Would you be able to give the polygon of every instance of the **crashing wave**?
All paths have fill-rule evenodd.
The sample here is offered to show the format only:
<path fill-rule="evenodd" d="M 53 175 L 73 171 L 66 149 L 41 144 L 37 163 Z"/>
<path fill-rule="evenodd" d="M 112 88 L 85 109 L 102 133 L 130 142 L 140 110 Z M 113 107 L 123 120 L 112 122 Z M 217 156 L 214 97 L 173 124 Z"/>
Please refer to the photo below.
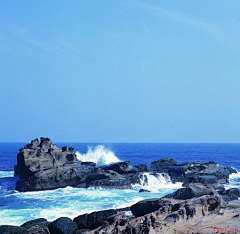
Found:
<path fill-rule="evenodd" d="M 96 163 L 96 166 L 101 166 L 113 163 L 120 162 L 119 158 L 114 154 L 114 152 L 108 149 L 107 149 L 102 145 L 97 145 L 99 146 L 91 147 L 88 146 L 88 150 L 87 153 L 83 154 L 79 153 L 81 152 L 76 152 L 77 158 L 79 161 L 86 162 L 92 162 Z"/>

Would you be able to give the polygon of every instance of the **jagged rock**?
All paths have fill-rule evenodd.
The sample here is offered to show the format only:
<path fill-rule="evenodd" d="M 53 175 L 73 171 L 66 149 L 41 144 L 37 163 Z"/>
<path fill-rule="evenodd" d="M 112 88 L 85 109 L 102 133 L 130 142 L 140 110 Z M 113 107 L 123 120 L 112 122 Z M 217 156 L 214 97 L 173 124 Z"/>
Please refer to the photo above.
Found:
<path fill-rule="evenodd" d="M 177 165 L 177 163 L 174 159 L 170 158 L 164 158 L 166 159 L 162 159 L 151 162 L 151 164 L 150 169 L 154 171 L 157 171 L 162 170 L 160 169 L 168 166 L 173 166 Z"/>
<path fill-rule="evenodd" d="M 109 209 L 109 210 L 100 211 L 96 212 L 91 212 L 93 213 L 81 215 L 75 218 L 74 217 L 74 222 L 77 223 L 78 227 L 78 229 L 91 229 L 91 230 L 96 228 L 100 226 L 105 222 L 107 218 L 117 213 L 117 211 L 113 209 Z"/>
<path fill-rule="evenodd" d="M 16 226 L 6 225 L 1 225 L 0 228 L 0 234 L 27 234 L 27 232 L 28 232 L 26 228 Z"/>
<path fill-rule="evenodd" d="M 87 177 L 86 182 L 87 188 L 91 182 L 96 180 L 107 179 L 123 179 L 124 177 L 118 173 L 114 171 L 110 170 L 105 170 L 101 168 L 96 168 L 98 169 L 95 169 L 94 173 L 93 173 Z"/>
<path fill-rule="evenodd" d="M 213 194 L 213 187 L 208 187 L 202 184 L 189 184 L 189 186 L 185 188 L 181 188 L 177 190 L 177 191 L 173 193 L 173 198 L 175 199 L 179 199 L 184 200 L 196 197 L 199 197 L 205 195 Z"/>
<path fill-rule="evenodd" d="M 110 170 L 105 170 L 102 168 L 98 168 L 94 170 L 96 171 L 95 172 L 88 176 L 86 180 L 86 187 L 95 187 L 110 188 L 123 189 L 128 188 L 132 188 L 130 180 L 127 179 L 127 178 L 120 174 L 114 171 Z"/>
<path fill-rule="evenodd" d="M 28 229 L 28 233 L 26 234 L 50 234 L 50 233 L 47 227 L 44 227 L 37 225 L 33 226 L 32 227 Z"/>
<path fill-rule="evenodd" d="M 185 186 L 190 183 L 201 183 L 205 185 L 218 186 L 220 186 L 219 181 L 217 177 L 213 175 L 205 175 L 207 176 L 203 175 L 202 176 L 200 175 L 192 175 L 194 176 L 190 176 L 186 178 L 186 182 L 182 185 Z"/>
<path fill-rule="evenodd" d="M 80 165 L 74 153 L 74 148 L 65 146 L 61 149 L 56 147 L 49 138 L 41 138 L 41 142 L 39 143 L 38 139 L 33 140 L 30 144 L 26 145 L 22 148 L 17 156 L 17 164 L 15 167 L 15 175 L 17 175 L 21 178 L 16 182 L 16 190 L 23 192 L 24 191 L 34 191 L 51 189 L 60 188 L 68 186 L 77 186 L 77 185 L 85 182 L 88 175 L 94 171 L 94 167 L 86 165 Z"/>
<path fill-rule="evenodd" d="M 206 195 L 201 197 L 185 200 L 165 199 L 156 199 L 156 203 L 160 205 L 158 209 L 142 216 L 135 217 L 131 216 L 129 217 L 122 213 L 109 217 L 102 226 L 89 232 L 89 234 L 104 234 L 123 233 L 121 234 L 129 233 L 154 234 L 159 233 L 170 234 L 174 233 L 178 234 L 183 233 L 214 233 L 212 228 L 221 225 L 219 224 L 227 225 L 231 224 L 234 228 L 239 222 L 239 217 L 240 209 L 230 210 L 226 206 L 221 197 L 217 195 L 215 196 Z M 148 208 L 148 199 L 140 209 Z"/>
<path fill-rule="evenodd" d="M 137 168 L 138 172 L 148 172 L 149 170 L 148 166 L 144 164 L 138 164 L 140 165 L 136 165 L 133 167 Z"/>
<path fill-rule="evenodd" d="M 229 168 L 223 167 L 217 163 L 211 161 L 209 162 L 189 162 L 176 165 L 168 166 L 162 168 L 158 168 L 159 173 L 160 172 L 164 172 L 168 173 L 171 178 L 172 182 L 183 182 L 188 183 L 189 178 L 193 180 L 194 176 L 199 179 L 207 181 L 208 180 L 214 180 L 216 183 L 215 177 L 217 178 L 217 182 L 216 185 L 227 183 L 228 183 L 228 179 L 230 174 L 231 174 L 231 170 Z M 211 177 L 205 177 L 207 176 L 213 176 Z"/>
<path fill-rule="evenodd" d="M 75 232 L 78 228 L 77 224 L 74 222 L 69 218 L 65 217 L 62 217 L 58 219 L 49 224 L 49 230 L 51 234 L 71 234 Z"/>
<path fill-rule="evenodd" d="M 105 170 L 112 170 L 120 174 L 131 173 L 137 172 L 137 169 L 132 166 L 130 162 L 131 161 L 124 161 L 126 162 L 121 162 L 108 165 L 101 167 Z"/>
<path fill-rule="evenodd" d="M 28 229 L 37 225 L 41 227 L 48 227 L 50 223 L 50 222 L 47 221 L 47 219 L 41 218 L 33 220 L 23 223 L 25 224 L 20 225 L 22 226 L 21 227 Z"/>

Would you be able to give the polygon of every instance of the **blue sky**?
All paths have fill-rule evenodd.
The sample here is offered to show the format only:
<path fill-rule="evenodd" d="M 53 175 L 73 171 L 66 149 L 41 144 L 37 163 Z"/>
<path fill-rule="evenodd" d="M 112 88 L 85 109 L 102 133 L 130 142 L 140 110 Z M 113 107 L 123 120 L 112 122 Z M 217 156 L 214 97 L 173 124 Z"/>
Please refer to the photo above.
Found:
<path fill-rule="evenodd" d="M 1 80 L 0 91 L 0 141 L 28 141 L 39 136 L 47 136 L 56 142 L 219 142 L 240 142 L 240 1 L 205 0 L 193 1 L 176 0 L 120 1 L 115 0 L 91 1 L 14 1 L 2 0 L 0 4 L 0 76 Z"/>

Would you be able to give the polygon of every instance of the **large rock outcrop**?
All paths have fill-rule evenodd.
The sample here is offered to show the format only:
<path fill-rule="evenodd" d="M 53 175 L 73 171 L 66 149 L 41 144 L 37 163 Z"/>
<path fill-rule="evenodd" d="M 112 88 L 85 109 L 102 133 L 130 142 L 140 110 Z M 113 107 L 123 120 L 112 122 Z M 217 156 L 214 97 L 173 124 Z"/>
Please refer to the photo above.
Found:
<path fill-rule="evenodd" d="M 52 142 L 49 138 L 41 138 L 40 144 L 38 139 L 33 140 L 30 144 L 25 145 L 24 147 L 19 150 L 20 151 L 17 156 L 17 164 L 14 169 L 15 169 L 15 176 L 19 176 L 19 179 L 16 184 L 16 189 L 19 191 L 34 191 L 52 189 L 64 187 L 69 186 L 76 186 L 80 184 L 85 182 L 87 176 L 93 172 L 94 167 L 90 165 L 82 165 L 77 159 L 74 153 L 74 149 L 71 147 L 64 147 L 61 149 L 57 147 Z"/>
<path fill-rule="evenodd" d="M 237 173 L 237 171 L 231 168 L 221 166 L 217 163 L 212 161 L 206 162 L 202 161 L 198 162 L 189 162 L 178 164 L 172 159 L 164 159 L 162 160 L 154 161 L 151 165 L 151 170 L 157 172 L 164 172 L 168 173 L 173 183 L 174 182 L 182 182 L 187 184 L 190 183 L 203 183 L 207 185 L 218 186 L 222 184 L 228 183 L 229 175 L 232 173 Z"/>

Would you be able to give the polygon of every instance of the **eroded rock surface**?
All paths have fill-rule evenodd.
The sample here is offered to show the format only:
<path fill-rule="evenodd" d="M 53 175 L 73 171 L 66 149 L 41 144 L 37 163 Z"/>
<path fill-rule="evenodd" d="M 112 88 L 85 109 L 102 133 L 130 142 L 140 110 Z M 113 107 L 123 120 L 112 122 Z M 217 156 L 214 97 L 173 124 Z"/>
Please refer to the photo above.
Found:
<path fill-rule="evenodd" d="M 17 164 L 14 169 L 15 169 L 15 175 L 19 176 L 19 179 L 16 184 L 16 189 L 19 191 L 34 191 L 52 189 L 64 187 L 69 186 L 76 186 L 81 183 L 85 182 L 87 176 L 94 171 L 94 167 L 91 165 L 82 165 L 77 161 L 76 156 L 72 147 L 62 147 L 62 149 L 56 147 L 49 138 L 41 138 L 40 142 L 36 139 L 22 148 L 17 156 Z"/>

